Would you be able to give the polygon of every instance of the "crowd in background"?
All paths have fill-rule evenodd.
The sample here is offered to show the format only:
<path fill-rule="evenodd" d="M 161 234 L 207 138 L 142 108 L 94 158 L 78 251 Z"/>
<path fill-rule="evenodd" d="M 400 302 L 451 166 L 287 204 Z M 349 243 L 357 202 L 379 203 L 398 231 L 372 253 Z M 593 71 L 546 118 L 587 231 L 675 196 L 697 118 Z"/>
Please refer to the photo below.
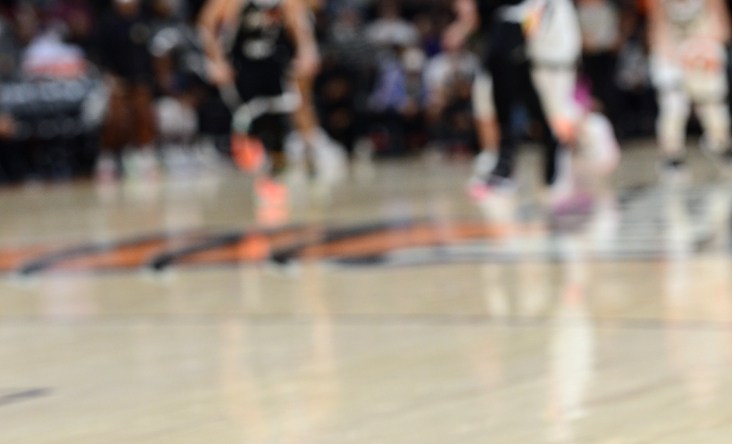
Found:
<path fill-rule="evenodd" d="M 206 79 L 205 62 L 197 42 L 196 19 L 204 0 L 142 0 L 141 10 L 125 15 L 112 0 L 5 0 L 0 3 L 0 182 L 15 182 L 34 178 L 59 179 L 93 175 L 100 150 L 122 151 L 128 145 L 153 145 L 175 157 L 175 149 L 204 139 L 226 155 L 230 113 Z M 473 128 L 471 94 L 472 82 L 480 68 L 482 38 L 475 38 L 473 47 L 449 53 L 441 49 L 441 33 L 452 19 L 451 0 L 312 0 L 317 33 L 324 58 L 315 96 L 323 127 L 350 151 L 361 140 L 367 140 L 379 155 L 405 155 L 435 148 L 449 154 L 464 155 L 480 149 Z M 583 37 L 582 82 L 592 90 L 597 108 L 607 113 L 621 139 L 653 135 L 655 113 L 654 94 L 650 86 L 643 15 L 633 0 L 577 0 Z M 530 124 L 517 116 L 520 128 L 529 132 Z"/>

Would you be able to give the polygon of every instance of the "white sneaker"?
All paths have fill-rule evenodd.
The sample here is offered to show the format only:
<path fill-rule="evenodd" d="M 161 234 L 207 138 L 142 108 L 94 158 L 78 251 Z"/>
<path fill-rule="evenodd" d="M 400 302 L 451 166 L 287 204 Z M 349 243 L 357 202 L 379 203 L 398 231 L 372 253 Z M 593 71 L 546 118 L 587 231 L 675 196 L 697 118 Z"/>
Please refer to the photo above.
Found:
<path fill-rule="evenodd" d="M 356 143 L 354 149 L 354 176 L 356 180 L 362 183 L 372 183 L 376 176 L 376 169 L 374 165 L 374 155 L 375 147 L 373 142 L 367 138 L 363 138 Z"/>
<path fill-rule="evenodd" d="M 473 179 L 480 179 L 485 180 L 494 169 L 497 163 L 498 157 L 496 152 L 484 150 L 476 156 L 473 162 Z"/>
<path fill-rule="evenodd" d="M 101 183 L 108 183 L 116 181 L 120 175 L 113 154 L 105 153 L 100 156 L 97 162 L 95 173 L 96 180 Z"/>
<path fill-rule="evenodd" d="M 164 168 L 167 173 L 176 176 L 186 176 L 191 174 L 195 169 L 193 160 L 190 152 L 185 151 L 182 146 L 168 146 L 164 152 Z"/>
<path fill-rule="evenodd" d="M 316 181 L 324 186 L 332 187 L 342 182 L 347 178 L 348 172 L 348 164 L 345 149 L 335 142 L 331 140 L 314 148 L 313 159 L 316 177 Z"/>
<path fill-rule="evenodd" d="M 153 180 L 158 180 L 161 174 L 158 160 L 153 150 L 151 149 L 137 149 L 139 150 L 130 151 L 126 154 L 124 159 L 125 167 L 125 171 L 128 177 L 132 179 Z"/>

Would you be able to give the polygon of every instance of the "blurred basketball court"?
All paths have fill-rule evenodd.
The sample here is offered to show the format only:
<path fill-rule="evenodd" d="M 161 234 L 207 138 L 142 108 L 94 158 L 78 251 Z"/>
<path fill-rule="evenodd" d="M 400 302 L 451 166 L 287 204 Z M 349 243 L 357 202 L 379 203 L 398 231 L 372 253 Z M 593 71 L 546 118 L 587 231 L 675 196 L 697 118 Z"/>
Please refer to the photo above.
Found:
<path fill-rule="evenodd" d="M 461 189 L 468 165 L 415 159 L 378 165 L 374 181 L 351 181 L 326 204 L 302 201 L 280 225 L 261 227 L 252 213 L 248 180 L 227 167 L 185 181 L 172 177 L 157 183 L 34 185 L 2 190 L 0 312 L 0 441 L 44 443 L 153 442 L 321 443 L 650 442 L 725 442 L 730 433 L 729 415 L 732 320 L 730 261 L 730 187 L 718 182 L 708 162 L 693 156 L 694 183 L 684 188 L 664 187 L 654 179 L 655 151 L 649 145 L 628 148 L 614 191 L 581 216 L 548 224 L 538 211 L 531 177 L 523 178 L 516 220 L 502 227 L 486 222 Z M 537 162 L 531 151 L 521 161 Z"/>

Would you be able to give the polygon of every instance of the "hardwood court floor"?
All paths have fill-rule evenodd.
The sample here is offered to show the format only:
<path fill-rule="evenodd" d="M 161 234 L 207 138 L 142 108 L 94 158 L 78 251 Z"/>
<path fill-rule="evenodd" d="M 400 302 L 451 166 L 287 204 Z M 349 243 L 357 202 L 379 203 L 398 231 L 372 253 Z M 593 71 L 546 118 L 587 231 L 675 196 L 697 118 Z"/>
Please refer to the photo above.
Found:
<path fill-rule="evenodd" d="M 193 180 L 169 179 L 156 186 L 145 184 L 103 189 L 87 184 L 0 191 L 0 363 L 0 443 L 169 443 L 336 444 L 457 443 L 728 443 L 732 438 L 732 290 L 730 267 L 730 187 L 714 180 L 707 161 L 694 156 L 695 183 L 677 190 L 656 185 L 654 153 L 649 149 L 629 149 L 613 196 L 607 196 L 594 215 L 551 230 L 540 220 L 531 191 L 523 191 L 514 236 L 487 227 L 461 191 L 468 166 L 412 162 L 384 163 L 373 182 L 345 185 L 331 206 L 302 205 L 284 230 L 255 230 L 247 182 L 233 171 L 218 171 Z M 278 265 L 257 263 L 259 253 L 270 251 L 282 259 Z M 536 161 L 528 155 L 525 171 Z"/>

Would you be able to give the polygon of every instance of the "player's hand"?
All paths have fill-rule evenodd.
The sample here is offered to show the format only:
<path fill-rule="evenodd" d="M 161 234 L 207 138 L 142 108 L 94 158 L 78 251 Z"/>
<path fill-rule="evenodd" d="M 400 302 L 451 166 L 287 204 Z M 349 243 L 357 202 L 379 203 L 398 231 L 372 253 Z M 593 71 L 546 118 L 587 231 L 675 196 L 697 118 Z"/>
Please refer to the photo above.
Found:
<path fill-rule="evenodd" d="M 233 84 L 235 75 L 234 70 L 230 63 L 225 60 L 213 61 L 215 60 L 209 60 L 207 64 L 207 72 L 209 81 L 217 86 L 225 86 Z"/>
<path fill-rule="evenodd" d="M 316 49 L 307 49 L 299 52 L 294 61 L 294 69 L 296 77 L 311 78 L 316 76 L 320 69 L 320 55 Z"/>

